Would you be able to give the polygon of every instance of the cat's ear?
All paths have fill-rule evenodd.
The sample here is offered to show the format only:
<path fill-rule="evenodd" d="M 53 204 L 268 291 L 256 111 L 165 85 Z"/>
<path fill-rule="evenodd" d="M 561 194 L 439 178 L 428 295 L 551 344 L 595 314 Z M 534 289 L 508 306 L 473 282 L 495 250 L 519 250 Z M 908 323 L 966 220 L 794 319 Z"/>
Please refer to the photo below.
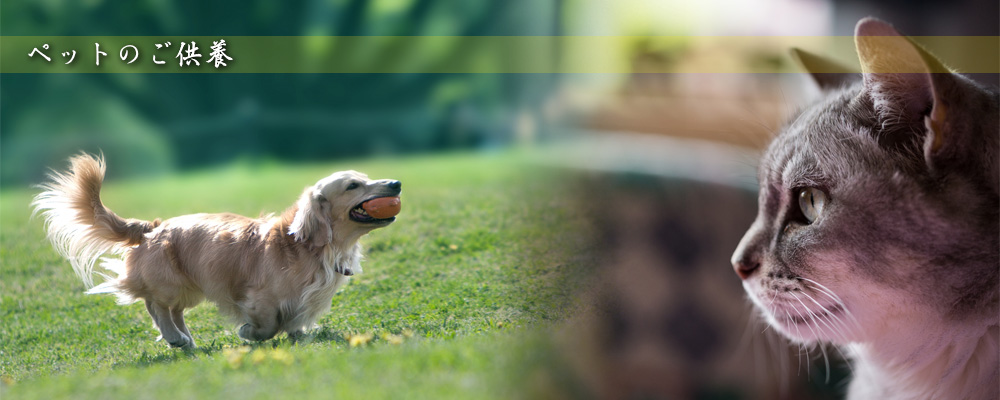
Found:
<path fill-rule="evenodd" d="M 955 77 L 935 57 L 900 33 L 887 23 L 869 16 L 858 22 L 855 32 L 855 41 L 862 67 L 864 91 L 869 95 L 885 135 L 898 137 L 888 139 L 896 142 L 922 140 L 926 162 L 933 168 L 933 160 L 949 140 L 947 126 L 947 120 L 949 113 L 947 99 L 944 94 L 955 91 Z M 911 136 L 915 133 L 922 133 L 923 137 L 915 138 Z"/>
<path fill-rule="evenodd" d="M 822 90 L 831 90 L 840 88 L 848 85 L 858 80 L 861 76 L 858 72 L 841 65 L 836 62 L 798 48 L 793 47 L 790 51 L 792 57 L 811 75 L 813 79 Z"/>

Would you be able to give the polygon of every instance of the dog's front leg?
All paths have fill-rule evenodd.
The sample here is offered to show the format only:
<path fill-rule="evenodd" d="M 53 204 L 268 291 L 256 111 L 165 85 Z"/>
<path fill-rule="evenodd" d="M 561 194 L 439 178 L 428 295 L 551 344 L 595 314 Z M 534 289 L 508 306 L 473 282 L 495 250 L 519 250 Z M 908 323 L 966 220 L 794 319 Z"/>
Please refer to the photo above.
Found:
<path fill-rule="evenodd" d="M 184 310 L 182 307 L 175 307 L 170 309 L 171 314 L 171 318 L 174 323 L 178 329 L 183 334 L 188 338 L 191 347 L 196 347 L 196 345 L 192 335 L 187 327 L 183 318 L 183 314 Z"/>
<path fill-rule="evenodd" d="M 262 341 L 267 340 L 273 337 L 277 334 L 279 328 L 278 319 L 278 311 L 277 307 L 272 307 L 256 305 L 248 315 L 251 321 L 240 327 L 238 335 L 245 340 L 252 341 Z"/>

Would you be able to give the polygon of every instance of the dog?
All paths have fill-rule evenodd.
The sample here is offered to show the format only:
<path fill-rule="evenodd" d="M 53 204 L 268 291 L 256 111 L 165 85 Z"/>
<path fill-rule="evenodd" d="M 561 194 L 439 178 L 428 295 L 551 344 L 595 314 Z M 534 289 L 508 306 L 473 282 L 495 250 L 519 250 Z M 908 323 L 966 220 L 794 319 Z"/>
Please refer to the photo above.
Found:
<path fill-rule="evenodd" d="M 395 198 L 397 207 L 402 184 L 396 180 L 371 180 L 364 174 L 354 171 L 336 172 L 304 190 L 296 203 L 279 215 L 267 215 L 256 219 L 229 213 L 185 215 L 164 220 L 149 221 L 121 218 L 102 204 L 100 194 L 106 168 L 104 157 L 83 154 L 70 158 L 71 169 L 66 173 L 52 172 L 33 201 L 34 213 L 43 215 L 48 238 L 58 252 L 69 260 L 78 276 L 91 288 L 87 293 L 108 293 L 117 295 L 119 304 L 128 304 L 142 300 L 162 338 L 172 347 L 194 348 L 195 342 L 183 319 L 183 311 L 207 299 L 215 303 L 223 314 L 242 324 L 237 336 L 249 341 L 265 341 L 284 331 L 294 340 L 300 337 L 330 308 L 333 295 L 355 274 L 360 273 L 362 253 L 359 238 L 375 229 L 387 226 L 395 221 L 395 216 L 376 218 L 366 212 L 366 203 L 374 199 Z M 102 257 L 102 267 L 118 275 L 96 286 L 91 281 L 96 260 L 109 252 L 120 257 Z"/>

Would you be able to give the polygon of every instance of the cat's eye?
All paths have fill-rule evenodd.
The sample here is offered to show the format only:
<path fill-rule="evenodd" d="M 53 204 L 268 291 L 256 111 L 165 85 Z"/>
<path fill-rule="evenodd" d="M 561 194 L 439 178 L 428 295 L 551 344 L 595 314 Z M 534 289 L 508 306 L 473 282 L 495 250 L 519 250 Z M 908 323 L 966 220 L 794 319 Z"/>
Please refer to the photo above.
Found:
<path fill-rule="evenodd" d="M 351 182 L 347 187 L 346 189 L 347 191 L 359 188 L 360 186 L 361 185 L 357 182 Z"/>
<path fill-rule="evenodd" d="M 799 207 L 802 214 L 810 224 L 817 220 L 822 214 L 828 199 L 826 194 L 820 189 L 811 187 L 802 189 L 799 193 L 798 200 Z"/>

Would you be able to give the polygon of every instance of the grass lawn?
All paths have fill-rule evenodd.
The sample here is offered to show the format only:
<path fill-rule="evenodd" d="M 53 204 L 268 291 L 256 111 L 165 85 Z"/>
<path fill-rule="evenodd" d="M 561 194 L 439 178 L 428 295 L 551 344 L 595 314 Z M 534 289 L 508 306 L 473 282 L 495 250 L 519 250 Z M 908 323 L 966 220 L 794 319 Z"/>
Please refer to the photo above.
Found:
<path fill-rule="evenodd" d="M 357 169 L 374 178 L 394 178 L 403 181 L 403 209 L 396 223 L 362 238 L 367 257 L 361 273 L 333 299 L 332 311 L 322 318 L 308 340 L 293 345 L 283 336 L 260 344 L 245 345 L 209 302 L 188 311 L 186 320 L 200 348 L 187 352 L 153 341 L 158 335 L 141 303 L 119 307 L 112 296 L 84 295 L 85 287 L 45 239 L 40 218 L 29 220 L 32 189 L 6 188 L 0 195 L 0 394 L 5 398 L 211 398 L 268 398 L 292 396 L 362 398 L 521 398 L 533 378 L 531 366 L 548 352 L 545 332 L 570 312 L 574 272 L 586 261 L 578 232 L 585 228 L 569 207 L 557 175 L 532 166 L 521 153 L 439 154 L 411 158 L 301 165 L 242 165 L 153 179 L 109 182 L 102 193 L 104 202 L 121 216 L 148 219 L 200 212 L 234 212 L 252 216 L 264 212 L 279 212 L 293 203 L 303 188 L 337 169 Z"/>

